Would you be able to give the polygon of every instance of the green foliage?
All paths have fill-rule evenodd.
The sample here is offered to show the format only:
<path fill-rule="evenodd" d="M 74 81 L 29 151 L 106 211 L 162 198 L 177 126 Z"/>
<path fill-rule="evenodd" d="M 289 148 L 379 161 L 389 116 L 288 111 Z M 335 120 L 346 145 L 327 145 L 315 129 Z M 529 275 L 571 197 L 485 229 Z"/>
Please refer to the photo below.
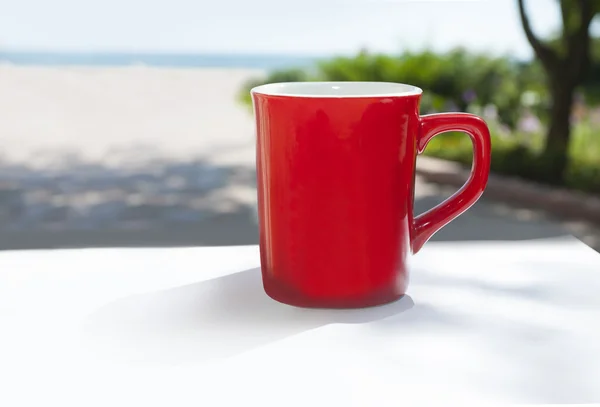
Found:
<path fill-rule="evenodd" d="M 252 102 L 250 93 L 250 89 L 257 86 L 268 83 L 293 82 L 308 81 L 312 80 L 310 73 L 306 70 L 293 68 L 295 69 L 282 70 L 274 71 L 264 78 L 255 78 L 251 79 L 244 84 L 237 98 L 243 103 L 250 106 Z"/>
<path fill-rule="evenodd" d="M 351 57 L 336 57 L 318 62 L 313 72 L 295 69 L 275 71 L 263 78 L 253 80 L 245 84 L 240 93 L 240 99 L 248 105 L 251 101 L 249 95 L 250 88 L 265 83 L 314 80 L 333 81 L 378 81 L 407 83 L 421 87 L 425 90 L 421 106 L 422 113 L 427 113 L 445 110 L 466 110 L 469 105 L 480 105 L 495 104 L 502 121 L 512 128 L 516 125 L 521 107 L 521 96 L 524 91 L 533 91 L 539 96 L 540 106 L 544 104 L 547 98 L 544 83 L 544 73 L 536 64 L 522 64 L 510 59 L 473 54 L 459 48 L 444 54 L 438 54 L 428 51 L 417 53 L 408 52 L 400 55 L 388 55 L 365 52 L 361 52 Z"/>
<path fill-rule="evenodd" d="M 500 137 L 492 126 L 492 158 L 491 171 L 498 173 L 533 180 L 551 185 L 558 185 L 557 179 L 550 178 L 548 168 L 551 164 L 545 161 L 541 153 L 543 136 L 539 134 L 535 135 L 527 135 L 516 133 Z M 595 194 L 600 194 L 600 138 L 589 123 L 582 123 L 574 127 L 573 141 L 569 153 L 569 162 L 564 183 L 562 186 Z M 425 151 L 426 155 L 455 161 L 470 167 L 472 161 L 472 149 L 470 141 L 466 135 L 453 133 L 440 135 L 432 140 Z"/>
<path fill-rule="evenodd" d="M 600 38 L 593 38 L 591 44 L 590 49 L 591 65 L 583 78 L 582 83 L 578 90 L 583 93 L 587 102 L 592 105 L 596 105 L 600 104 Z M 562 38 L 555 38 L 547 42 L 549 45 L 560 53 L 564 53 L 564 46 Z M 537 65 L 537 70 L 539 75 L 544 76 L 543 70 L 542 70 L 538 61 L 527 64 L 532 66 Z M 600 0 L 598 3 L 600 6 Z"/>
<path fill-rule="evenodd" d="M 588 103 L 595 105 L 600 104 L 600 38 L 593 41 L 591 51 L 591 57 L 592 63 L 590 68 L 587 73 L 583 82 L 582 89 Z"/>

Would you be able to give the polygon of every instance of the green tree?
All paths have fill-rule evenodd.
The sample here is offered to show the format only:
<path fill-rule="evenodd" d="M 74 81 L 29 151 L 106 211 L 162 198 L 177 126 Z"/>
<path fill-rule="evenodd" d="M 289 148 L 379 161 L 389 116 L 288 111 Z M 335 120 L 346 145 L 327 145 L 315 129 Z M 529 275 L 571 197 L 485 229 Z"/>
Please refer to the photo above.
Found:
<path fill-rule="evenodd" d="M 588 102 L 593 105 L 597 105 L 600 104 L 600 38 L 595 38 L 592 44 L 591 54 L 592 64 L 582 85 L 584 93 Z"/>
<path fill-rule="evenodd" d="M 576 89 L 588 78 L 591 61 L 591 39 L 589 29 L 592 20 L 600 11 L 600 0 L 559 0 L 562 18 L 561 34 L 557 41 L 544 41 L 537 37 L 531 27 L 528 14 L 525 8 L 524 0 L 517 0 L 521 21 L 525 34 L 546 74 L 551 101 L 549 112 L 549 126 L 542 156 L 543 162 L 547 163 L 546 176 L 555 181 L 563 181 L 568 165 L 568 152 L 571 133 L 570 118 Z"/>

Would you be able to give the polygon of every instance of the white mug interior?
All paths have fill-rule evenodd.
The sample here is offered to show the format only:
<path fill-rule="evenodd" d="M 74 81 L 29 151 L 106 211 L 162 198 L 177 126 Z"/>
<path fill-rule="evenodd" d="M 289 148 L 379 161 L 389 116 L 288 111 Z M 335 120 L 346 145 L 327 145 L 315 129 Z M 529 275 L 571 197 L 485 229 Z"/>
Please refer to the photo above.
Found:
<path fill-rule="evenodd" d="M 376 97 L 395 97 L 421 95 L 422 89 L 415 86 L 400 83 L 384 82 L 371 82 L 347 81 L 345 82 L 296 82 L 272 83 L 258 86 L 251 89 L 251 94 L 260 94 L 270 96 L 329 98 L 341 97 L 346 98 L 355 97 L 359 98 Z"/>

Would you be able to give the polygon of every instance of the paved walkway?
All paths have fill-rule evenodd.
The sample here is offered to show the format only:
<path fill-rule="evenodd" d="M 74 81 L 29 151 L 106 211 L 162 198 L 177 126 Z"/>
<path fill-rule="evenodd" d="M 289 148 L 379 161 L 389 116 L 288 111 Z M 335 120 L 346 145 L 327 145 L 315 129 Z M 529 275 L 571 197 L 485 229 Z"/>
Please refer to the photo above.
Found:
<path fill-rule="evenodd" d="M 513 241 L 562 236 L 570 234 L 575 236 L 596 250 L 600 251 L 600 227 L 591 223 L 579 221 L 580 222 L 563 221 L 538 210 L 513 206 L 486 199 L 485 196 L 467 212 L 436 234 L 432 240 L 509 240 Z M 426 191 L 417 201 L 416 205 L 419 211 L 425 210 L 453 193 L 454 189 L 449 187 L 420 183 L 416 187 Z"/>
<path fill-rule="evenodd" d="M 11 178 L 10 188 L 5 186 L 0 204 L 3 211 L 3 220 L 0 230 L 0 248 L 5 249 L 126 246 L 180 246 L 257 244 L 257 233 L 254 168 L 249 166 L 214 166 L 202 161 L 175 164 L 155 163 L 143 171 L 117 172 L 95 169 L 69 171 L 52 175 L 24 172 Z M 550 219 L 540 212 L 516 208 L 482 199 L 471 209 L 434 236 L 433 241 L 524 240 L 574 234 L 596 249 L 600 249 L 600 231 L 590 225 L 565 223 Z M 453 189 L 425 183 L 417 178 L 416 195 L 416 209 L 419 213 L 432 207 L 453 193 Z"/>

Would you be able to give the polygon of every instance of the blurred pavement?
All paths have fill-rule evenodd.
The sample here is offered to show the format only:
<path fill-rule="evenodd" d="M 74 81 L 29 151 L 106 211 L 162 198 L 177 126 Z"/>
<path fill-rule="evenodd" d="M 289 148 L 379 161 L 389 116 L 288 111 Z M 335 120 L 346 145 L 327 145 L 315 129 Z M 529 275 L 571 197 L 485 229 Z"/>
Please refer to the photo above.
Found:
<path fill-rule="evenodd" d="M 79 211 L 79 216 L 69 216 L 69 211 L 76 213 L 78 199 L 73 199 L 74 205 L 67 207 L 62 202 L 58 209 L 41 211 L 42 204 L 27 206 L 30 218 L 36 213 L 45 213 L 45 217 L 39 217 L 29 225 L 14 214 L 11 222 L 0 231 L 0 248 L 5 249 L 26 249 L 80 247 L 112 247 L 230 245 L 258 244 L 255 198 L 255 182 L 254 167 L 224 168 L 223 173 L 214 177 L 213 183 L 175 193 L 163 184 L 154 186 L 147 180 L 138 181 L 132 185 L 146 185 L 146 199 L 142 201 L 143 194 L 127 192 L 125 186 L 119 193 L 114 184 L 109 187 L 113 190 L 111 201 L 90 206 L 88 212 Z M 600 231 L 590 225 L 561 223 L 547 218 L 544 214 L 528 209 L 520 209 L 482 199 L 468 211 L 436 234 L 432 241 L 525 240 L 574 234 L 596 249 L 600 249 Z M 418 181 L 416 188 L 416 211 L 420 213 L 434 206 L 452 193 L 452 189 Z M 198 180 L 210 173 L 206 168 L 196 168 Z M 183 184 L 183 176 L 167 175 L 164 184 L 170 179 Z M 139 202 L 132 202 L 131 196 L 138 196 Z M 147 191 L 156 191 L 154 197 Z M 46 194 L 51 197 L 57 194 Z"/>

